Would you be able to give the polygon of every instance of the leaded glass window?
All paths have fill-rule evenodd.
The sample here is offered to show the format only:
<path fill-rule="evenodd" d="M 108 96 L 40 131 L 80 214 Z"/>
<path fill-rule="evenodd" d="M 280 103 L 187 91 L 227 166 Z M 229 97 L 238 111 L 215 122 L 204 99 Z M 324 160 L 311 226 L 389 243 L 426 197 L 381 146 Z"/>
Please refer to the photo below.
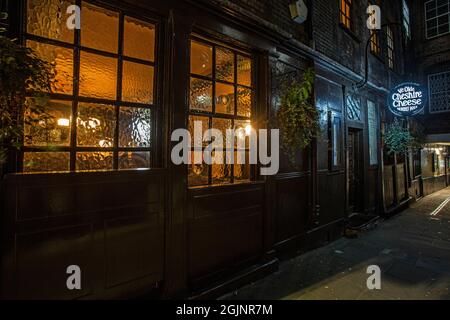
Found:
<path fill-rule="evenodd" d="M 155 49 L 156 25 L 130 16 L 121 11 L 108 9 L 83 1 L 76 3 L 81 5 L 81 30 L 71 30 L 66 26 L 67 8 L 76 2 L 65 0 L 28 0 L 26 8 L 27 18 L 26 45 L 34 50 L 39 57 L 50 63 L 55 78 L 49 100 L 45 101 L 30 98 L 28 103 L 40 103 L 51 117 L 37 120 L 33 125 L 26 124 L 24 135 L 23 172 L 34 172 L 150 168 L 152 159 L 155 111 L 155 65 L 157 59 Z"/>
<path fill-rule="evenodd" d="M 361 111 L 361 101 L 359 97 L 349 94 L 346 99 L 347 117 L 350 120 L 356 121 L 360 121 L 362 120 Z"/>
<path fill-rule="evenodd" d="M 202 158 L 204 149 L 209 143 L 202 141 L 195 141 L 194 132 L 195 121 L 201 125 L 202 134 L 209 129 L 218 129 L 222 134 L 225 140 L 227 128 L 238 131 L 237 139 L 243 139 L 243 144 L 239 144 L 237 140 L 233 145 L 224 145 L 222 164 L 190 164 L 188 172 L 189 187 L 235 183 L 250 181 L 249 146 L 248 139 L 251 129 L 251 121 L 254 99 L 253 68 L 253 61 L 250 54 L 224 45 L 212 42 L 202 38 L 192 37 L 190 52 L 190 75 L 189 126 L 192 138 L 191 156 Z M 244 154 L 246 159 L 245 164 L 238 164 L 237 158 L 238 154 Z M 228 164 L 227 157 L 234 156 L 234 164 Z"/>
<path fill-rule="evenodd" d="M 432 38 L 450 33 L 450 0 L 433 0 L 425 2 L 426 36 L 428 38 Z"/>

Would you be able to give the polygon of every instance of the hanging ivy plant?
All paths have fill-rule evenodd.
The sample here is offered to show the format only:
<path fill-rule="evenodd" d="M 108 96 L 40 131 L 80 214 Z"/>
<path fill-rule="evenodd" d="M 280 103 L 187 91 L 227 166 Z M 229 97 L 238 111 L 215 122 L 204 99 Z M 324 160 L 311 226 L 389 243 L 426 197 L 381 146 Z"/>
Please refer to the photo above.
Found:
<path fill-rule="evenodd" d="M 31 92 L 50 92 L 53 77 L 48 64 L 37 57 L 31 49 L 21 46 L 14 40 L 8 38 L 0 34 L 0 169 L 6 163 L 8 150 L 12 148 L 20 148 L 23 135 L 23 128 L 24 124 L 33 125 L 45 115 L 43 107 L 46 103 L 47 94 L 34 94 Z M 34 96 L 32 105 L 27 96 Z M 25 118 L 23 118 L 24 112 L 24 108 L 28 109 Z"/>
<path fill-rule="evenodd" d="M 294 82 L 281 97 L 281 105 L 277 112 L 277 123 L 280 130 L 281 138 L 281 148 L 288 156 L 291 163 L 295 166 L 295 158 L 298 151 L 308 146 L 313 138 L 316 137 L 319 129 L 319 113 L 314 104 L 312 97 L 313 88 L 315 75 L 313 69 L 309 69 L 304 73 L 302 82 Z"/>
<path fill-rule="evenodd" d="M 410 133 L 408 129 L 403 126 L 396 118 L 393 123 L 386 126 L 384 137 L 384 142 L 389 154 L 397 153 L 398 154 L 403 154 L 407 152 L 411 146 L 414 140 Z"/>

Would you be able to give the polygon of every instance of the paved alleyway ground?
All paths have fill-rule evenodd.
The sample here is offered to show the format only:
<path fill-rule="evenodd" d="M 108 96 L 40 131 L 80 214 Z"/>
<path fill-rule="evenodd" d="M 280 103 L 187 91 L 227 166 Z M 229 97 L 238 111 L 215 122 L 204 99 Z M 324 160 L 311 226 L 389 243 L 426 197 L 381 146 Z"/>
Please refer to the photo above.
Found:
<path fill-rule="evenodd" d="M 450 299 L 450 202 L 436 216 L 431 215 L 445 200 L 450 198 L 450 187 L 421 200 L 402 213 L 388 220 L 380 221 L 375 229 L 360 234 L 356 239 L 343 238 L 326 246 L 285 262 L 281 263 L 279 271 L 258 282 L 251 284 L 225 296 L 221 299 L 303 299 L 312 300 L 385 299 L 389 300 L 404 299 Z M 366 283 L 368 278 L 367 269 L 369 265 L 378 265 L 381 270 L 381 290 L 368 290 Z"/>

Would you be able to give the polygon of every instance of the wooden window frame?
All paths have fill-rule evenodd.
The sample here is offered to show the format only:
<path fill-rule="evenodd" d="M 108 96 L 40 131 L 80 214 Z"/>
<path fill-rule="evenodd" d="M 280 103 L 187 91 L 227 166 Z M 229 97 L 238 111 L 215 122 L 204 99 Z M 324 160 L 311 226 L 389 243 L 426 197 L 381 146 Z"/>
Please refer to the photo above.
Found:
<path fill-rule="evenodd" d="M 352 21 L 353 15 L 352 11 L 353 9 L 353 0 L 340 0 L 340 8 L 339 12 L 340 18 L 340 24 L 345 28 L 352 31 L 353 29 L 353 19 Z"/>
<path fill-rule="evenodd" d="M 386 30 L 386 35 L 387 53 L 388 65 L 389 69 L 394 70 L 395 70 L 395 44 L 394 33 L 392 29 L 388 26 Z"/>
<path fill-rule="evenodd" d="M 189 127 L 189 116 L 208 117 L 208 129 L 213 128 L 212 123 L 214 119 L 223 119 L 232 121 L 232 129 L 236 120 L 241 121 L 250 121 L 254 130 L 255 129 L 254 122 L 255 117 L 257 94 L 257 83 L 255 79 L 255 74 L 256 58 L 254 54 L 248 50 L 242 50 L 234 46 L 221 41 L 216 41 L 213 37 L 204 36 L 200 33 L 192 33 L 189 39 L 189 61 L 191 57 L 190 50 L 192 41 L 212 47 L 212 68 L 211 77 L 195 74 L 189 69 L 189 83 L 192 78 L 208 81 L 212 83 L 212 112 L 191 109 L 189 103 L 187 107 L 188 112 L 187 127 Z M 223 80 L 216 78 L 216 48 L 221 48 L 234 52 L 234 78 L 233 82 Z M 231 85 L 234 87 L 234 115 L 229 114 L 216 113 L 216 103 L 215 99 L 216 89 L 216 83 Z M 188 180 L 188 185 L 189 189 L 209 187 L 218 187 L 226 185 L 233 185 L 251 182 L 255 180 L 256 176 L 254 172 L 256 166 L 249 164 L 250 168 L 249 176 L 249 180 L 243 180 L 235 181 L 234 172 L 234 164 L 230 164 L 230 183 L 214 184 L 212 176 L 212 165 L 203 164 L 208 166 L 208 184 L 196 185 L 191 186 Z M 240 116 L 237 114 L 238 106 L 238 87 L 242 87 L 251 90 L 252 94 L 251 114 L 250 117 Z M 242 85 L 238 83 L 238 55 L 251 59 L 251 86 Z M 200 151 L 191 146 L 190 151 Z M 234 146 L 233 157 L 238 150 Z M 247 147 L 244 152 L 250 152 Z M 202 147 L 202 152 L 204 151 L 204 147 Z M 190 87 L 187 89 L 190 91 Z"/>
<path fill-rule="evenodd" d="M 73 94 L 49 93 L 50 100 L 72 102 L 70 145 L 66 147 L 46 147 L 24 146 L 18 154 L 18 161 L 17 172 L 23 172 L 24 166 L 23 160 L 25 152 L 70 152 L 70 167 L 68 172 L 79 172 L 83 170 L 76 170 L 77 152 L 113 153 L 113 166 L 105 171 L 112 171 L 119 170 L 119 152 L 148 152 L 150 157 L 149 169 L 157 165 L 159 153 L 158 148 L 160 142 L 156 140 L 159 136 L 158 132 L 160 119 L 159 96 L 158 92 L 159 86 L 158 82 L 161 59 L 159 59 L 161 22 L 155 17 L 142 16 L 121 8 L 84 0 L 74 0 L 75 4 L 81 8 L 83 2 L 117 13 L 119 17 L 118 36 L 118 47 L 117 54 L 97 49 L 81 46 L 81 30 L 75 29 L 73 42 L 70 43 L 27 33 L 27 0 L 22 0 L 22 12 L 23 22 L 20 40 L 25 45 L 27 40 L 73 50 Z M 114 146 L 105 148 L 89 147 L 82 147 L 77 145 L 77 127 L 78 107 L 79 103 L 93 103 L 114 106 L 116 123 L 115 127 Z M 103 57 L 114 58 L 117 64 L 116 100 L 103 99 L 79 96 L 79 84 L 81 61 L 81 52 L 99 55 Z M 152 127 L 150 145 L 146 147 L 119 147 L 119 139 L 120 121 L 119 117 L 120 109 L 129 107 L 151 109 L 151 117 L 150 122 Z M 154 68 L 153 83 L 153 100 L 151 104 L 122 101 L 122 87 L 123 65 L 124 61 L 137 63 Z M 124 55 L 124 30 L 125 16 L 134 19 L 154 25 L 155 30 L 154 61 L 149 61 Z M 44 171 L 39 173 L 47 174 L 53 171 Z"/>

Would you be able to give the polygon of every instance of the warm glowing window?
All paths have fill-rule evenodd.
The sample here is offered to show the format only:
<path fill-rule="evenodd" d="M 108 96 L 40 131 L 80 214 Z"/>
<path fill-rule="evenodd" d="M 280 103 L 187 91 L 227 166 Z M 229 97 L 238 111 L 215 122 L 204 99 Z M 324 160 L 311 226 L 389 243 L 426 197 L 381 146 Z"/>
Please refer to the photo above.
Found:
<path fill-rule="evenodd" d="M 352 1 L 354 0 L 340 0 L 340 21 L 342 25 L 349 29 L 353 28 L 352 27 Z"/>
<path fill-rule="evenodd" d="M 374 30 L 370 30 L 371 38 L 371 43 L 370 48 L 372 53 L 376 54 L 380 54 L 381 50 L 380 43 L 380 37 L 378 31 Z"/>
<path fill-rule="evenodd" d="M 195 149 L 194 126 L 194 121 L 202 122 L 202 133 L 210 128 L 217 129 L 222 132 L 223 137 L 226 137 L 226 129 L 238 130 L 237 139 L 243 139 L 245 146 L 244 153 L 246 157 L 246 164 L 237 164 L 238 160 L 228 165 L 224 154 L 223 158 L 223 164 L 195 164 L 189 165 L 188 179 L 190 187 L 209 185 L 226 184 L 250 180 L 249 150 L 248 138 L 251 128 L 251 121 L 254 91 L 252 79 L 252 60 L 249 54 L 242 52 L 198 38 L 193 38 L 191 42 L 190 55 L 190 83 L 189 126 L 192 137 L 192 158 L 197 154 L 201 156 L 207 143 L 198 142 Z M 236 139 L 234 146 L 223 146 L 227 148 L 223 152 L 237 159 L 239 143 Z M 204 146 L 199 148 L 198 144 Z"/>
<path fill-rule="evenodd" d="M 79 170 L 101 170 L 147 168 L 151 167 L 152 139 L 154 129 L 155 25 L 127 16 L 124 12 L 113 11 L 81 1 L 82 18 L 80 30 L 69 30 L 66 26 L 66 10 L 74 1 L 50 0 L 27 0 L 27 21 L 26 40 L 27 46 L 35 50 L 37 55 L 51 64 L 55 79 L 48 101 L 30 99 L 29 103 L 42 104 L 49 116 L 25 125 L 24 135 L 23 172 L 37 172 Z"/>
<path fill-rule="evenodd" d="M 394 42 L 394 38 L 392 29 L 389 27 L 387 27 L 387 32 L 386 30 L 387 36 L 387 44 L 388 62 L 389 68 L 394 69 L 395 63 L 395 57 Z"/>

